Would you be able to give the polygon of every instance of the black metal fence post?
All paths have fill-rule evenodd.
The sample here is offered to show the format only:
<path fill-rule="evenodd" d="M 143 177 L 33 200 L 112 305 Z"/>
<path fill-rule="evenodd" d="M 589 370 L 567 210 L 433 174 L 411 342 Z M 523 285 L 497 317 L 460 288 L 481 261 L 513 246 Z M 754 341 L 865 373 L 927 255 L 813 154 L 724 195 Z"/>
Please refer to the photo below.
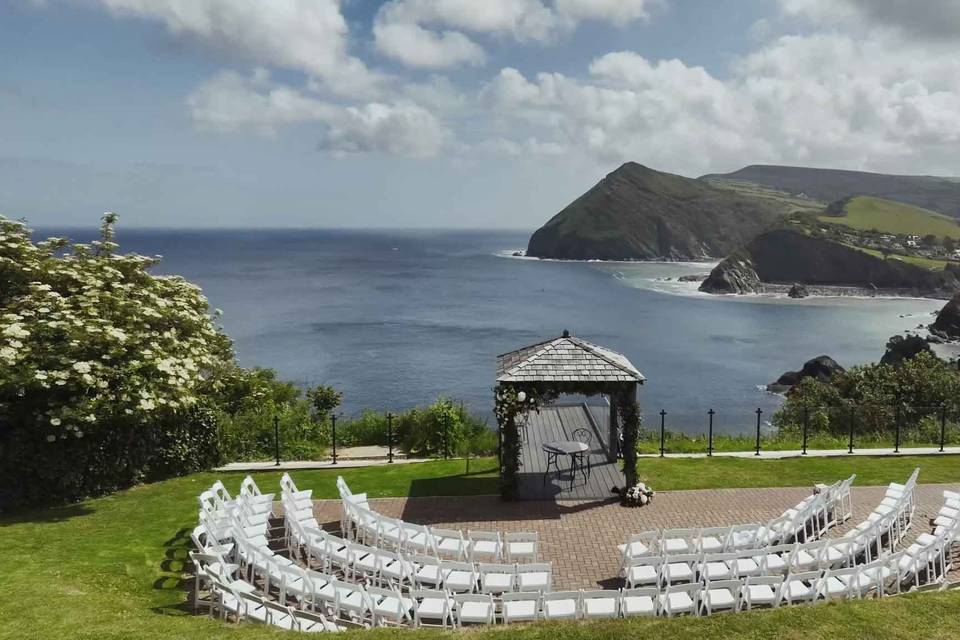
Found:
<path fill-rule="evenodd" d="M 757 408 L 756 411 L 757 418 L 756 425 L 756 447 L 755 456 L 760 456 L 760 441 L 761 433 L 760 435 L 761 425 L 761 416 L 763 412 L 761 408 Z"/>
<path fill-rule="evenodd" d="M 708 430 L 708 457 L 712 457 L 713 447 L 712 445 L 713 441 L 713 419 L 716 412 L 711 408 L 708 412 L 709 419 Z"/>
<path fill-rule="evenodd" d="M 449 437 L 448 424 L 445 420 L 443 427 L 444 458 L 450 458 L 449 443 Z M 462 406 L 461 411 L 462 413 Z"/>
<path fill-rule="evenodd" d="M 660 414 L 661 419 L 660 432 L 660 457 L 664 457 L 665 430 L 665 417 L 667 414 L 666 410 L 661 409 Z"/>
<path fill-rule="evenodd" d="M 336 414 L 331 414 L 332 441 L 332 464 L 335 465 L 337 464 L 337 454 L 336 431 L 336 424 L 337 418 Z"/>
<path fill-rule="evenodd" d="M 939 451 L 944 453 L 945 443 L 946 414 L 946 405 L 945 403 L 941 405 L 940 436 L 940 442 Z"/>
<path fill-rule="evenodd" d="M 899 402 L 895 409 L 895 446 L 894 453 L 900 453 L 901 428 L 901 408 Z"/>
<path fill-rule="evenodd" d="M 809 422 L 809 408 L 805 404 L 804 409 L 803 425 L 802 442 L 802 455 L 807 455 L 808 436 Z"/>
<path fill-rule="evenodd" d="M 280 456 L 279 433 L 279 417 L 276 415 L 274 415 L 273 419 L 275 431 L 275 454 L 276 462 L 275 466 L 280 466 Z"/>
<path fill-rule="evenodd" d="M 854 442 L 854 429 L 855 409 L 852 405 L 849 410 L 848 417 L 849 438 L 848 447 L 848 454 L 853 454 Z"/>
<path fill-rule="evenodd" d="M 393 441 L 392 422 L 394 417 L 392 413 L 388 413 L 386 417 L 387 417 L 388 427 L 388 463 L 393 463 Z"/>

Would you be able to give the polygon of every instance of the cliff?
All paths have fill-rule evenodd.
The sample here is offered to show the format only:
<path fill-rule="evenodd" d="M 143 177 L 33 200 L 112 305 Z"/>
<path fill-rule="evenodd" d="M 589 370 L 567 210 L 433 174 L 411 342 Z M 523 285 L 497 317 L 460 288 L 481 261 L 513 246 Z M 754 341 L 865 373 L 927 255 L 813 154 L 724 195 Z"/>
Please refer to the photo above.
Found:
<path fill-rule="evenodd" d="M 711 293 L 749 293 L 763 291 L 763 283 L 820 285 L 908 291 L 921 295 L 947 295 L 958 288 L 957 276 L 949 272 L 931 270 L 896 259 L 885 259 L 833 241 L 813 236 L 801 230 L 782 228 L 762 233 L 720 263 L 702 284 L 699 290 Z"/>
<path fill-rule="evenodd" d="M 764 229 L 784 212 L 764 201 L 713 187 L 702 181 L 656 171 L 630 161 L 615 170 L 557 214 L 533 234 L 528 244 L 527 255 L 541 258 L 623 260 L 668 259 L 683 260 L 725 255 Z"/>

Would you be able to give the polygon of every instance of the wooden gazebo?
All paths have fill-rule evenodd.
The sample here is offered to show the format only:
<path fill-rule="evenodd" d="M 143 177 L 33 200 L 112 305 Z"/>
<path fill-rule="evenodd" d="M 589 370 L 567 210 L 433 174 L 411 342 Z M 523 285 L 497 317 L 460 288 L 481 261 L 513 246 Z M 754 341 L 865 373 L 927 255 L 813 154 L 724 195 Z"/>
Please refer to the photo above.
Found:
<path fill-rule="evenodd" d="M 636 483 L 636 441 L 639 428 L 639 406 L 637 400 L 637 387 L 646 380 L 624 355 L 573 336 L 565 330 L 561 336 L 497 356 L 496 415 L 500 429 L 501 449 L 500 463 L 501 495 L 506 499 L 517 498 L 517 474 L 520 464 L 522 445 L 518 427 L 529 412 L 536 411 L 562 394 L 589 396 L 603 394 L 610 399 L 609 418 L 602 438 L 607 459 L 614 463 L 621 453 L 626 487 Z"/>

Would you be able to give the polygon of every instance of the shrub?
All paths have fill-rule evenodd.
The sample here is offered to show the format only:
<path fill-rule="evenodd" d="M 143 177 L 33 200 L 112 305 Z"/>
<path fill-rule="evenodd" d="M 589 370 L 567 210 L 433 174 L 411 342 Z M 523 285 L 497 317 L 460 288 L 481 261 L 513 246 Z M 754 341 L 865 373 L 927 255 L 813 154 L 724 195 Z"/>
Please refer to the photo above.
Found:
<path fill-rule="evenodd" d="M 133 254 L 116 255 L 113 237 L 114 214 L 104 214 L 100 240 L 89 244 L 72 244 L 58 237 L 34 244 L 25 225 L 0 217 L 0 421 L 0 508 L 41 498 L 74 499 L 120 488 L 142 480 L 191 471 L 218 462 L 212 413 L 225 379 L 242 377 L 236 366 L 229 339 L 216 325 L 200 289 L 177 276 L 154 276 L 148 272 L 157 260 Z"/>

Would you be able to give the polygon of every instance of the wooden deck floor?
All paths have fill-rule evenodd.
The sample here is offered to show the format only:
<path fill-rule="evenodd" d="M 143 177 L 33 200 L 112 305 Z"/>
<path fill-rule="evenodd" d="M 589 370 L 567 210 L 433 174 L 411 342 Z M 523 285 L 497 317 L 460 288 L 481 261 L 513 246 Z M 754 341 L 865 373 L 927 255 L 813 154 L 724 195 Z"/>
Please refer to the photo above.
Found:
<path fill-rule="evenodd" d="M 617 499 L 610 491 L 613 486 L 623 487 L 625 481 L 618 463 L 608 462 L 603 435 L 607 408 L 591 408 L 597 424 L 592 421 L 584 404 L 544 407 L 539 414 L 531 413 L 526 429 L 519 473 L 519 497 L 523 500 L 548 500 L 552 499 L 583 500 Z M 575 477 L 571 478 L 569 457 L 562 457 L 558 460 L 561 471 L 559 476 L 551 467 L 551 474 L 545 479 L 547 457 L 542 448 L 544 442 L 573 439 L 572 432 L 579 428 L 587 428 L 595 434 L 589 456 L 591 471 L 588 479 L 578 472 Z"/>

